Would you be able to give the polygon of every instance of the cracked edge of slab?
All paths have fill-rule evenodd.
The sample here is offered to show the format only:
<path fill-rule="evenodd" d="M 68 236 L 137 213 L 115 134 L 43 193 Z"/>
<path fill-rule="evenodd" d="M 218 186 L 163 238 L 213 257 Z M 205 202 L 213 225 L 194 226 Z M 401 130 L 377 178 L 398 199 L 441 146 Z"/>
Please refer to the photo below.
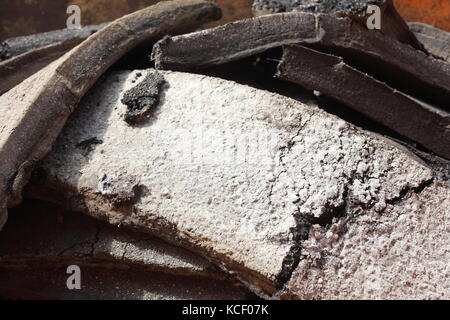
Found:
<path fill-rule="evenodd" d="M 297 45 L 283 46 L 283 57 L 278 66 L 278 71 L 275 77 L 298 84 L 310 90 L 315 90 L 323 94 L 338 100 L 347 106 L 384 125 L 404 136 L 419 143 L 424 147 L 450 160 L 450 150 L 448 146 L 450 142 L 450 113 L 414 99 L 363 73 L 346 64 L 342 58 Z"/>
<path fill-rule="evenodd" d="M 283 13 L 241 20 L 233 22 L 220 26 L 179 36 L 165 37 L 154 45 L 150 58 L 155 61 L 155 68 L 160 69 L 167 69 L 179 71 L 188 71 L 221 64 L 250 56 L 281 45 L 306 41 L 317 42 L 321 34 L 317 28 L 317 16 L 309 13 Z"/>

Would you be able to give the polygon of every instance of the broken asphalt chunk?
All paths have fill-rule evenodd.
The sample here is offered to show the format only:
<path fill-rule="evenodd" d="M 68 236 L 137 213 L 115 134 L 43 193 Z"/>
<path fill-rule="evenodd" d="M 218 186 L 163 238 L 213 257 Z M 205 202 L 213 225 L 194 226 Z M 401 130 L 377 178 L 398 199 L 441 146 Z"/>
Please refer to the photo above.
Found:
<path fill-rule="evenodd" d="M 450 113 L 426 104 L 405 95 L 377 80 L 345 64 L 342 58 L 320 52 L 297 45 L 283 46 L 283 58 L 278 67 L 277 78 L 298 84 L 310 90 L 314 90 L 339 101 L 370 118 L 419 143 L 426 148 L 450 160 Z"/>
<path fill-rule="evenodd" d="M 423 46 L 416 37 L 410 30 L 407 24 L 398 12 L 393 4 L 392 0 L 301 0 L 255 0 L 252 7 L 254 14 L 258 16 L 272 13 L 289 12 L 293 11 L 326 14 L 332 14 L 339 17 L 345 16 L 350 18 L 354 21 L 366 27 L 368 17 L 372 16 L 374 12 L 368 13 L 369 6 L 377 5 L 380 9 L 381 32 L 385 35 L 404 43 L 412 46 L 417 49 L 422 50 Z"/>
<path fill-rule="evenodd" d="M 318 15 L 318 23 L 325 32 L 320 42 L 310 45 L 315 49 L 343 57 L 346 63 L 359 70 L 367 73 L 377 79 L 384 82 L 390 86 L 407 94 L 446 110 L 450 110 L 450 64 L 400 42 L 394 41 L 380 33 L 372 31 L 352 22 L 349 18 L 338 19 L 327 15 Z"/>

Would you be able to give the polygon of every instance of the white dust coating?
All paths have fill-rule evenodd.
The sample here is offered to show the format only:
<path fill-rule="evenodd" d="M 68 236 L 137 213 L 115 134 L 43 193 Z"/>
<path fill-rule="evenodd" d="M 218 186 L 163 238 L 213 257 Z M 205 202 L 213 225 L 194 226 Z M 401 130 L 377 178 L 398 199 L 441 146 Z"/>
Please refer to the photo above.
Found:
<path fill-rule="evenodd" d="M 344 220 L 334 223 L 328 230 L 317 225 L 310 230 L 310 238 L 303 243 L 303 256 L 299 265 L 287 286 L 287 292 L 295 298 L 308 299 L 450 299 L 450 189 L 447 184 L 437 183 L 426 188 L 419 194 L 414 193 L 408 198 L 391 205 L 381 214 L 370 211 L 347 222 Z"/>
<path fill-rule="evenodd" d="M 127 107 L 120 102 L 124 92 L 138 83 L 152 70 L 112 73 L 99 82 L 82 101 L 42 166 L 51 187 L 48 191 L 41 187 L 31 192 L 34 196 L 57 199 L 56 193 L 62 193 L 73 208 L 108 220 L 113 224 L 136 227 L 158 234 L 170 241 L 186 245 L 221 264 L 230 271 L 240 271 L 243 279 L 252 282 L 254 277 L 271 284 L 282 270 L 283 261 L 295 243 L 293 231 L 299 226 L 295 219 L 300 216 L 319 217 L 349 202 L 351 208 L 372 207 L 379 211 L 385 210 L 387 200 L 397 198 L 403 190 L 420 186 L 433 177 L 430 170 L 396 147 L 316 108 L 285 97 L 223 80 L 200 75 L 162 71 L 167 83 L 162 89 L 160 103 L 144 124 L 131 127 L 122 119 Z M 75 145 L 94 137 L 102 141 L 87 154 Z M 125 195 L 133 199 L 131 207 L 116 204 Z"/>

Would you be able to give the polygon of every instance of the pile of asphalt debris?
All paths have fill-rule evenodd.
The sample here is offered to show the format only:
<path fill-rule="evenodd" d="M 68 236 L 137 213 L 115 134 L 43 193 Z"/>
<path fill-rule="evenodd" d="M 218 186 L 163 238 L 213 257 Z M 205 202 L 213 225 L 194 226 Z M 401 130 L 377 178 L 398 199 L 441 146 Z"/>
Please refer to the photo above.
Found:
<path fill-rule="evenodd" d="M 75 30 L 61 30 L 4 40 L 0 46 L 0 276 L 0 298 L 115 299 L 450 299 L 449 266 L 450 174 L 450 33 L 421 23 L 406 23 L 389 0 L 254 0 L 254 17 L 207 29 L 202 25 L 221 18 L 221 8 L 205 0 L 175 0 L 161 2 L 112 22 Z M 83 272 L 81 290 L 68 290 L 66 267 L 77 264 Z M 380 31 L 367 28 L 368 5 L 379 5 L 382 19 Z"/>

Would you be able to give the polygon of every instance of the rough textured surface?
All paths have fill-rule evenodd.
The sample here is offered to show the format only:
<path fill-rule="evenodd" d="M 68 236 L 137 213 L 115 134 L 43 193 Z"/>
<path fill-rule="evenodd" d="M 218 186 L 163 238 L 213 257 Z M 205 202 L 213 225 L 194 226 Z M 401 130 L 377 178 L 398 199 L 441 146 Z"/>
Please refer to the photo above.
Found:
<path fill-rule="evenodd" d="M 37 201 L 28 201 L 11 211 L 10 218 L 4 229 L 0 234 L 0 268 L 14 270 L 28 270 L 39 266 L 65 266 L 73 264 L 84 266 L 125 269 L 135 266 L 140 266 L 147 270 L 173 274 L 200 275 L 218 278 L 223 277 L 212 264 L 188 251 L 168 244 L 147 234 L 136 233 L 117 228 L 84 215 L 61 210 L 56 206 Z"/>
<path fill-rule="evenodd" d="M 6 206 L 14 206 L 20 202 L 21 191 L 37 161 L 43 158 L 48 152 L 63 126 L 67 118 L 83 95 L 88 90 L 101 74 L 124 54 L 144 41 L 155 41 L 169 33 L 177 34 L 195 29 L 204 23 L 220 17 L 220 9 L 214 4 L 199 0 L 177 0 L 163 2 L 118 19 L 88 38 L 81 44 L 50 65 L 26 80 L 0 97 L 0 105 L 2 109 L 0 117 L 0 201 L 0 230 L 6 218 Z"/>
<path fill-rule="evenodd" d="M 316 225 L 311 228 L 308 240 L 302 243 L 302 258 L 284 292 L 285 297 L 307 299 L 450 299 L 450 187 L 436 182 L 418 194 L 412 193 L 407 197 L 388 205 L 382 214 L 369 210 L 363 214 L 347 217 L 336 221 L 326 228 Z"/>
<path fill-rule="evenodd" d="M 136 86 L 124 93 L 121 103 L 126 104 L 128 108 L 124 116 L 124 118 L 127 123 L 132 125 L 143 121 L 149 117 L 149 113 L 154 109 L 159 102 L 159 97 L 161 88 L 165 82 L 164 78 L 159 72 L 155 71 L 146 75 Z"/>
<path fill-rule="evenodd" d="M 338 100 L 355 110 L 373 119 L 399 133 L 419 143 L 426 148 L 450 160 L 450 113 L 417 101 L 357 70 L 345 64 L 342 58 L 320 52 L 300 46 L 293 45 L 283 47 L 283 57 L 278 69 L 277 77 L 300 85 L 310 90 L 314 90 Z"/>
<path fill-rule="evenodd" d="M 210 29 L 179 36 L 163 39 L 155 45 L 152 54 L 157 68 L 185 71 L 224 63 L 246 57 L 278 46 L 297 43 L 313 46 L 321 51 L 341 56 L 348 64 L 405 93 L 450 110 L 448 103 L 450 99 L 450 64 L 431 56 L 404 43 L 395 41 L 379 32 L 374 32 L 348 18 L 339 18 L 333 15 L 293 12 L 269 15 L 253 18 Z"/>
<path fill-rule="evenodd" d="M 161 72 L 168 83 L 163 88 L 161 101 L 151 120 L 145 125 L 130 127 L 120 118 L 126 107 L 120 103 L 122 92 L 133 86 L 135 75 L 136 71 L 112 74 L 96 85 L 71 118 L 51 153 L 40 167 L 41 179 L 37 175 L 27 190 L 28 196 L 50 200 L 124 227 L 130 227 L 153 233 L 170 241 L 194 249 L 251 284 L 270 294 L 285 281 L 298 261 L 300 240 L 306 236 L 311 223 L 323 221 L 346 210 L 346 204 L 359 209 L 371 208 L 382 212 L 387 205 L 409 190 L 423 187 L 432 181 L 432 171 L 393 145 L 360 130 L 335 117 L 291 99 L 219 79 L 198 75 L 173 72 Z M 86 155 L 74 146 L 93 137 L 103 142 Z"/>
<path fill-rule="evenodd" d="M 387 1 L 383 0 L 311 0 L 256 0 L 253 4 L 253 9 L 257 12 L 277 13 L 281 12 L 298 11 L 303 11 L 317 13 L 329 13 L 342 12 L 352 14 L 364 14 L 368 4 L 382 5 Z"/>
<path fill-rule="evenodd" d="M 368 5 L 376 5 L 380 7 L 381 13 L 381 33 L 393 38 L 399 41 L 410 45 L 418 49 L 423 49 L 423 47 L 412 32 L 409 29 L 406 23 L 397 11 L 391 0 L 255 0 L 252 7 L 255 15 L 261 15 L 270 13 L 287 12 L 293 11 L 317 13 L 330 14 L 334 14 L 338 16 L 348 16 L 354 21 L 366 26 L 367 18 L 367 9 Z"/>
<path fill-rule="evenodd" d="M 428 51 L 436 57 L 443 59 L 450 63 L 450 33 L 448 32 L 423 23 L 409 23 L 411 30 L 415 33 L 417 38 L 422 42 L 427 51 Z"/>
<path fill-rule="evenodd" d="M 60 268 L 50 266 L 46 268 L 37 268 L 26 272 L 20 271 L 0 270 L 0 298 L 13 299 L 58 299 L 69 300 L 73 299 L 118 300 L 170 300 L 179 299 L 188 300 L 192 299 L 209 300 L 234 300 L 255 299 L 257 298 L 241 285 L 228 281 L 192 276 L 176 276 L 134 268 L 129 270 L 93 268 L 81 267 L 81 290 L 67 290 L 66 283 L 68 276 L 66 272 L 66 267 Z"/>

